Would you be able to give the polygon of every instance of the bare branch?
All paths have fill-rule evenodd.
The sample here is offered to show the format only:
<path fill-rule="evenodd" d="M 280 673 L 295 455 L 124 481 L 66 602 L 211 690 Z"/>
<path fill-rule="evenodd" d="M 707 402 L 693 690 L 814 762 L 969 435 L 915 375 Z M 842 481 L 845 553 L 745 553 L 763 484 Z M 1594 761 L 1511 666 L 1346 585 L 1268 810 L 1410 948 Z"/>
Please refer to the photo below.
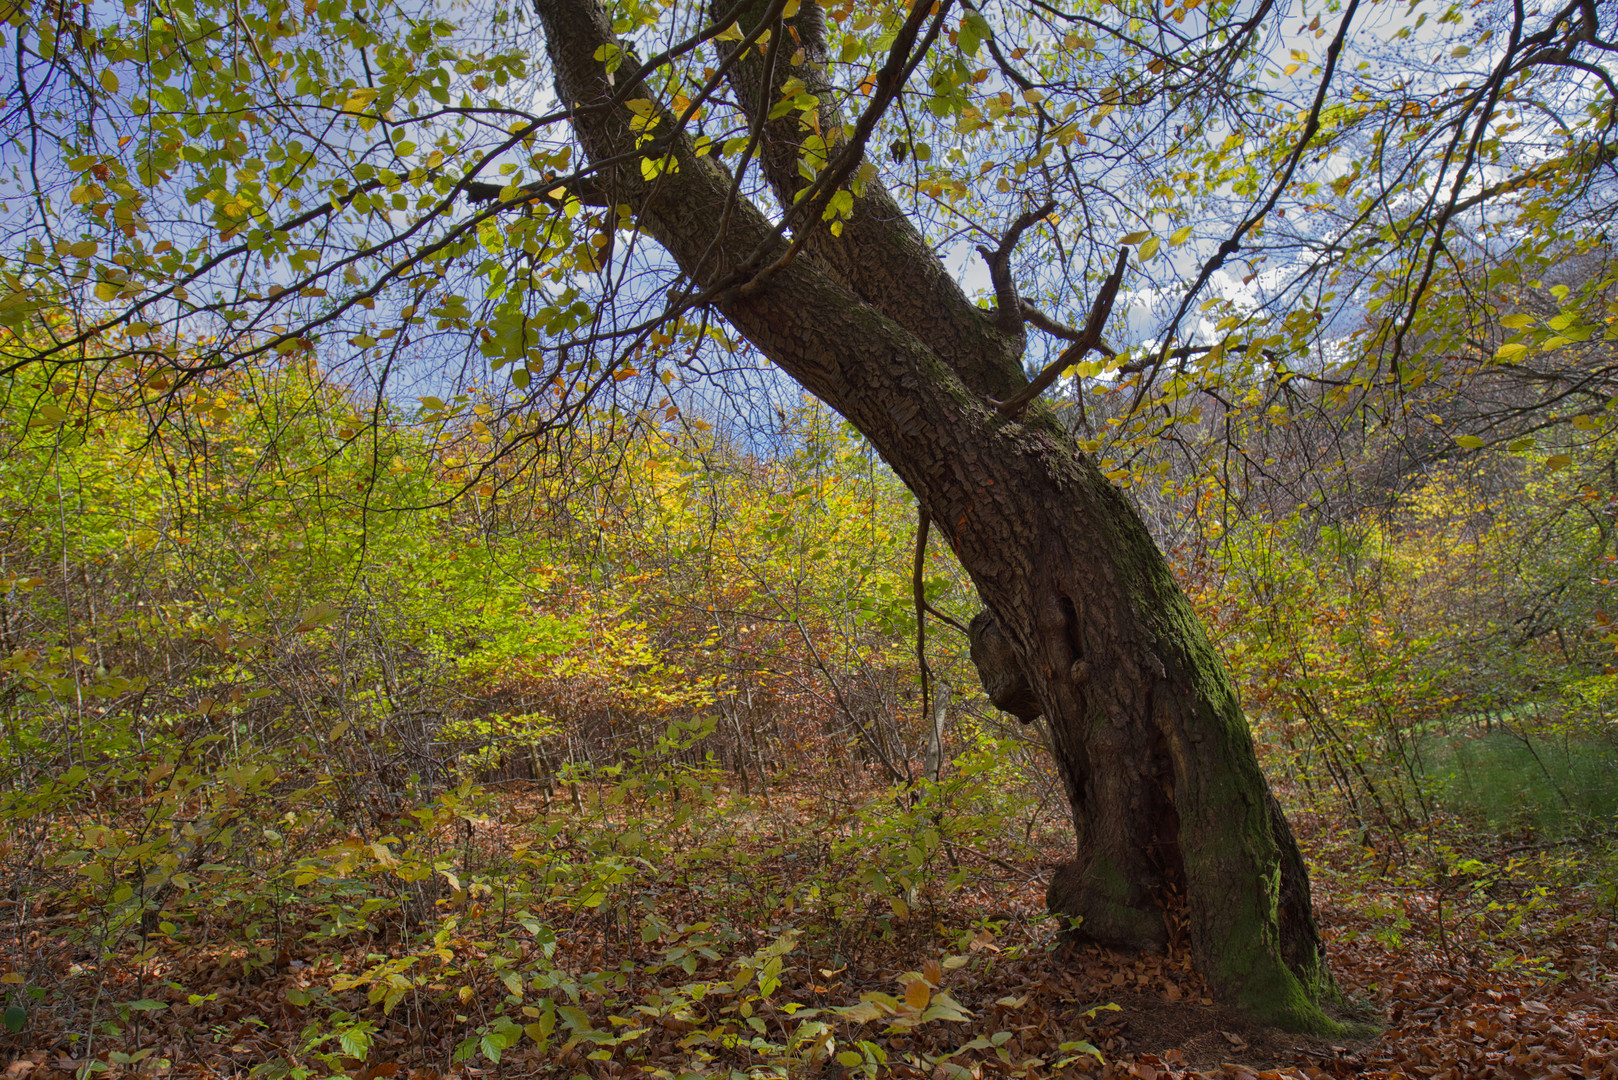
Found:
<path fill-rule="evenodd" d="M 1100 289 L 1083 332 L 1079 339 L 1071 344 L 1026 387 L 998 406 L 998 412 L 1004 417 L 1015 418 L 1026 405 L 1055 382 L 1065 370 L 1099 345 L 1127 264 L 1128 249 L 1121 246 L 1112 271 Z"/>
<path fill-rule="evenodd" d="M 981 245 L 976 249 L 987 262 L 997 301 L 995 321 L 997 327 L 1003 334 L 1014 335 L 1023 333 L 1023 320 L 1022 305 L 1010 272 L 1010 256 L 1025 230 L 1054 211 L 1056 206 L 1055 200 L 1047 200 L 1044 204 L 1019 216 L 1011 225 L 994 252 Z"/>

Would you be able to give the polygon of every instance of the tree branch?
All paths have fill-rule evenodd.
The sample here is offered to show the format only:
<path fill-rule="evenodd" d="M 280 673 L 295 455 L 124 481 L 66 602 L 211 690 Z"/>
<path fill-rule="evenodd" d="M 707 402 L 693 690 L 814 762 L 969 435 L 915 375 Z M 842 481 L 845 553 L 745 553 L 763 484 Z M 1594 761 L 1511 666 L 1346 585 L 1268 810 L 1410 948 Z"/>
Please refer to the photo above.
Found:
<path fill-rule="evenodd" d="M 1101 287 L 1081 336 L 1070 345 L 1027 386 L 997 407 L 1000 415 L 1007 418 L 1015 418 L 1026 405 L 1055 382 L 1065 370 L 1099 345 L 1127 264 L 1128 249 L 1120 247 L 1113 270 Z"/>
<path fill-rule="evenodd" d="M 997 301 L 995 324 L 1000 331 L 1008 336 L 1022 334 L 1024 318 L 1022 307 L 1010 270 L 1010 256 L 1025 230 L 1054 211 L 1056 207 L 1055 200 L 1047 200 L 1042 206 L 1024 213 L 1013 222 L 994 252 L 981 245 L 976 249 L 987 262 Z"/>
<path fill-rule="evenodd" d="M 898 32 L 885 63 L 875 76 L 875 88 L 871 100 L 856 122 L 853 134 L 841 149 L 836 160 L 825 168 L 789 209 L 786 218 L 796 233 L 786 253 L 737 290 L 740 297 L 754 297 L 767 286 L 770 279 L 793 259 L 816 229 L 831 198 L 846 181 L 863 158 L 863 149 L 887 108 L 936 39 L 945 24 L 950 0 L 939 0 L 936 16 L 915 52 L 910 51 L 934 6 L 919 0 Z"/>
<path fill-rule="evenodd" d="M 1229 256 L 1238 251 L 1244 236 L 1270 213 L 1288 187 L 1308 145 L 1320 130 L 1322 113 L 1342 48 L 1357 11 L 1359 0 L 1350 0 L 1337 31 L 1327 49 L 1323 74 L 1299 138 L 1287 157 L 1279 178 L 1269 196 L 1258 212 L 1245 218 L 1241 224 L 1220 246 L 1213 258 L 1204 265 L 1198 277 L 1186 293 L 1175 315 L 1166 329 L 1162 351 L 1157 361 L 1150 367 L 1133 397 L 1128 413 L 1133 413 L 1144 399 L 1161 365 L 1166 359 L 1178 326 L 1201 289 Z"/>
<path fill-rule="evenodd" d="M 1032 325 L 1050 335 L 1066 341 L 1078 341 L 1083 337 L 1083 331 L 1057 320 L 1043 312 L 1025 298 L 1021 303 L 1021 314 L 1026 323 Z M 1094 350 L 1110 358 L 1117 355 L 1117 350 L 1103 339 L 1099 341 L 1093 346 Z"/>

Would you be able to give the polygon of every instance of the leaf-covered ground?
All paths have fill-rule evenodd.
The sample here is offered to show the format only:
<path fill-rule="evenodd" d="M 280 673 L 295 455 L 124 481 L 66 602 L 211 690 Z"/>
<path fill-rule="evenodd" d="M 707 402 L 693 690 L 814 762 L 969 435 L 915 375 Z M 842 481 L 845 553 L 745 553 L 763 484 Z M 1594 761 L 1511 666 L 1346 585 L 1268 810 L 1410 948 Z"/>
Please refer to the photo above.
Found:
<path fill-rule="evenodd" d="M 5 1080 L 54 1080 L 91 1071 L 111 1076 L 594 1077 L 771 1075 L 947 1077 L 1086 1075 L 1097 1077 L 1602 1077 L 1618 1080 L 1618 963 L 1611 896 L 1598 888 L 1599 867 L 1571 845 L 1467 843 L 1464 829 L 1403 838 L 1403 849 L 1367 847 L 1328 828 L 1326 815 L 1293 813 L 1315 871 L 1316 900 L 1338 982 L 1355 1017 L 1386 1026 L 1378 1039 L 1336 1043 L 1257 1028 L 1210 1002 L 1182 947 L 1162 956 L 1128 957 L 1062 945 L 1042 909 L 1043 882 L 1060 851 L 1020 860 L 957 849 L 959 886 L 899 911 L 873 893 L 866 911 L 833 919 L 801 882 L 857 881 L 860 853 L 823 842 L 837 826 L 811 812 L 822 800 L 780 793 L 730 817 L 743 843 L 705 850 L 689 874 L 646 871 L 630 906 L 556 905 L 542 926 L 488 905 L 473 886 L 446 891 L 425 914 L 437 925 L 373 918 L 344 928 L 324 912 L 292 903 L 268 915 L 216 906 L 181 932 L 127 933 L 108 954 L 87 947 L 85 911 L 45 910 L 9 889 L 0 959 L 8 984 L 39 986 L 21 1032 L 0 1032 Z M 508 792 L 461 842 L 486 852 L 523 851 L 540 821 L 566 846 L 565 807 Z"/>

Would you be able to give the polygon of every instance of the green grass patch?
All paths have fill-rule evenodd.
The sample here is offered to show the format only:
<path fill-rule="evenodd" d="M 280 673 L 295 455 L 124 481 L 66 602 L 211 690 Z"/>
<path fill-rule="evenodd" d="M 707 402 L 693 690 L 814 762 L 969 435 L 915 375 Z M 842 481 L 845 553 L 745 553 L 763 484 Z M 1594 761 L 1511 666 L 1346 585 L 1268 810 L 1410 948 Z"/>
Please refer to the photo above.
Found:
<path fill-rule="evenodd" d="M 1559 736 L 1524 735 L 1498 730 L 1484 735 L 1435 738 L 1424 749 L 1427 779 L 1435 786 L 1438 803 L 1453 813 L 1477 819 L 1501 834 L 1526 829 L 1556 837 L 1609 829 L 1618 813 L 1618 743 L 1608 740 Z"/>

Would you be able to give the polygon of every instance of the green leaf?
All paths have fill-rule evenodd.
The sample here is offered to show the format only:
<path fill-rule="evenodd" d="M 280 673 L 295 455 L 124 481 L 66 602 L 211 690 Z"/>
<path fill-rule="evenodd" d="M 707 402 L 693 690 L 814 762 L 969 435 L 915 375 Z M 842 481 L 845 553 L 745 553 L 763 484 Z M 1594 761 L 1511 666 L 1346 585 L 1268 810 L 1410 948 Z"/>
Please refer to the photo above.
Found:
<path fill-rule="evenodd" d="M 338 609 L 331 605 L 324 602 L 318 602 L 306 608 L 300 615 L 298 624 L 293 628 L 292 633 L 303 633 L 333 621 L 338 613 Z"/>
<path fill-rule="evenodd" d="M 1464 435 L 1456 437 L 1455 442 L 1464 449 L 1473 450 L 1481 448 L 1485 443 L 1482 439 L 1473 435 Z"/>
<path fill-rule="evenodd" d="M 992 37 L 992 30 L 984 17 L 978 11 L 971 11 L 963 18 L 958 37 L 958 42 L 962 51 L 968 55 L 976 55 L 982 42 Z"/>
<path fill-rule="evenodd" d="M 354 1058 L 363 1059 L 367 1057 L 371 1042 L 370 1034 L 365 1028 L 356 1026 L 342 1031 L 339 1036 L 339 1040 L 345 1054 Z"/>
<path fill-rule="evenodd" d="M 1098 1061 L 1105 1061 L 1101 1051 L 1087 1041 L 1080 1040 L 1061 1044 L 1059 1049 L 1071 1055 L 1058 1061 L 1056 1067 L 1061 1068 L 1073 1062 L 1077 1057 L 1088 1054 L 1094 1057 Z"/>
<path fill-rule="evenodd" d="M 14 1034 L 22 1031 L 26 1023 L 27 1017 L 27 1011 L 20 1005 L 13 1004 L 6 1009 L 0 1020 L 8 1031 Z"/>

